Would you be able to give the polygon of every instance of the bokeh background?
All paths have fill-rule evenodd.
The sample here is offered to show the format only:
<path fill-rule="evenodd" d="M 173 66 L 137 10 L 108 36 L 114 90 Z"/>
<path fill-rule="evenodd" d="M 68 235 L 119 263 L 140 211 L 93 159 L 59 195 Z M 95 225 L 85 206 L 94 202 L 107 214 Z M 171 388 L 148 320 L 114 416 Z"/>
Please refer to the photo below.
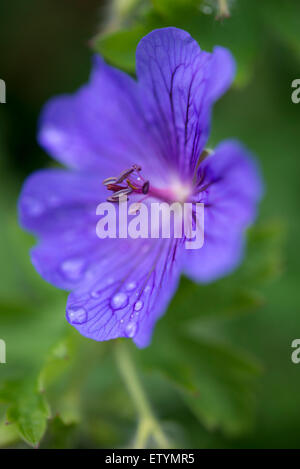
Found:
<path fill-rule="evenodd" d="M 159 425 L 167 436 L 172 447 L 227 448 L 300 448 L 300 366 L 291 362 L 292 340 L 300 337 L 300 220 L 299 216 L 300 184 L 299 132 L 300 122 L 300 106 L 291 102 L 291 80 L 300 77 L 300 2 L 296 0 L 235 0 L 229 2 L 231 17 L 216 20 L 218 2 L 195 0 L 125 0 L 121 1 L 77 0 L 16 0 L 0 4 L 0 76 L 7 84 L 7 104 L 0 104 L 0 336 L 7 344 L 7 364 L 0 364 L 0 447 L 82 448 L 159 446 L 159 442 L 151 437 L 143 439 L 136 431 L 140 417 L 135 400 L 128 392 L 115 362 L 115 342 L 97 343 L 82 338 L 65 320 L 66 293 L 57 290 L 41 280 L 30 263 L 29 250 L 36 240 L 19 228 L 16 210 L 17 198 L 23 181 L 33 170 L 55 164 L 36 143 L 36 132 L 39 113 L 45 101 L 53 95 L 73 91 L 88 79 L 92 54 L 97 50 L 111 63 L 134 75 L 134 52 L 138 40 L 152 29 L 169 25 L 181 27 L 190 32 L 204 49 L 211 50 L 216 43 L 231 48 L 237 62 L 238 72 L 234 87 L 215 105 L 210 146 L 227 137 L 238 137 L 258 156 L 265 181 L 265 194 L 256 225 L 249 230 L 245 260 L 237 272 L 210 285 L 198 286 L 183 278 L 180 287 L 167 312 L 156 328 L 151 347 L 139 351 L 128 341 L 123 341 Z"/>

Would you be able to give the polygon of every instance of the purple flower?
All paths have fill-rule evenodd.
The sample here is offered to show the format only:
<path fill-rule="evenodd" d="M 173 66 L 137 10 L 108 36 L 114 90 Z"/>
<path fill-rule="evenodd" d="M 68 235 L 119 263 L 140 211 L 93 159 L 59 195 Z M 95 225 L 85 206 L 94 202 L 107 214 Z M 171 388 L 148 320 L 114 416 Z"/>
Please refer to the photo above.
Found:
<path fill-rule="evenodd" d="M 99 341 L 130 336 L 140 348 L 149 344 L 154 324 L 164 312 L 177 287 L 181 272 L 198 282 L 209 282 L 232 271 L 241 260 L 245 227 L 253 222 L 261 192 L 261 183 L 257 168 L 246 150 L 236 141 L 223 141 L 208 158 L 202 158 L 209 133 L 212 104 L 229 88 L 234 74 L 234 63 L 229 51 L 217 46 L 212 53 L 201 51 L 198 45 L 187 32 L 174 28 L 151 31 L 137 46 L 137 81 L 104 63 L 100 57 L 96 55 L 90 81 L 73 95 L 66 95 L 51 100 L 46 106 L 40 121 L 39 142 L 56 159 L 70 168 L 42 170 L 29 177 L 23 188 L 19 204 L 21 225 L 38 236 L 39 244 L 31 251 L 32 262 L 43 278 L 60 288 L 71 290 L 67 305 L 67 320 L 85 336 Z M 96 206 L 111 193 L 113 198 L 120 188 L 129 187 L 133 201 L 142 196 L 163 199 L 165 194 L 172 200 L 201 202 L 205 204 L 205 239 L 203 248 L 196 250 L 186 250 L 181 239 L 98 239 L 95 228 L 97 223 Z M 101 183 L 107 177 L 112 185 L 105 186 Z M 143 175 L 143 184 L 139 185 L 137 179 L 139 174 Z M 124 178 L 130 182 L 124 186 Z M 138 170 L 132 171 L 133 164 Z"/>

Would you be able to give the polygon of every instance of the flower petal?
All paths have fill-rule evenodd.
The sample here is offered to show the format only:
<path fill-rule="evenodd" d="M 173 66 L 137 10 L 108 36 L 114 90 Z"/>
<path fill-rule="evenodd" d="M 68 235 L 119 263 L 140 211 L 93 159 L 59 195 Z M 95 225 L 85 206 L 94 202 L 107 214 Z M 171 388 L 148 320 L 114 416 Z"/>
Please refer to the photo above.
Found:
<path fill-rule="evenodd" d="M 149 167 L 158 166 L 158 161 L 154 158 L 156 151 L 156 142 L 150 139 L 149 134 L 144 118 L 143 101 L 136 82 L 129 76 L 122 72 L 107 65 L 99 56 L 95 56 L 94 65 L 89 83 L 81 88 L 74 95 L 66 95 L 50 100 L 42 113 L 39 134 L 39 142 L 52 156 L 68 166 L 83 169 L 96 170 L 104 177 L 113 176 L 135 163 L 143 163 L 143 168 L 148 161 Z"/>
<path fill-rule="evenodd" d="M 23 187 L 19 202 L 19 219 L 24 228 L 40 236 L 40 244 L 31 251 L 32 261 L 41 276 L 51 283 L 61 288 L 72 289 L 84 278 L 92 264 L 96 262 L 101 254 L 103 243 L 96 237 L 96 226 L 98 219 L 96 212 L 97 205 L 104 199 L 106 191 L 97 175 L 74 172 L 57 169 L 38 171 L 28 178 Z"/>
<path fill-rule="evenodd" d="M 204 203 L 204 246 L 197 251 L 186 251 L 185 268 L 186 274 L 196 281 L 209 282 L 228 273 L 234 269 L 242 258 L 244 232 L 248 225 L 253 223 L 256 215 L 257 205 L 262 195 L 262 184 L 258 168 L 248 151 L 237 142 L 233 141 L 225 141 L 218 146 L 213 155 L 209 156 L 200 166 L 198 173 L 198 179 L 199 191 L 197 197 L 198 201 Z"/>
<path fill-rule="evenodd" d="M 151 132 L 155 134 L 164 151 L 164 157 L 170 165 L 180 170 L 183 177 L 192 174 L 202 150 L 208 137 L 210 120 L 210 112 L 212 104 L 229 86 L 234 74 L 234 62 L 229 52 L 221 47 L 217 47 L 212 54 L 200 50 L 198 43 L 185 31 L 175 28 L 167 28 L 153 31 L 142 39 L 137 48 L 137 72 L 139 84 L 144 91 L 145 104 L 147 108 L 147 118 L 151 126 Z"/>
<path fill-rule="evenodd" d="M 170 300 L 176 289 L 180 275 L 181 245 L 178 240 L 162 239 L 137 239 L 133 240 L 109 240 L 116 248 L 109 251 L 82 285 L 69 295 L 67 309 L 67 320 L 83 335 L 98 341 L 113 339 L 119 337 L 131 337 L 140 348 L 149 344 L 155 322 L 164 312 Z"/>
<path fill-rule="evenodd" d="M 18 205 L 20 223 L 26 229 L 36 234 L 48 237 L 54 234 L 58 234 L 69 229 L 74 229 L 78 226 L 87 225 L 92 221 L 95 227 L 96 221 L 96 206 L 107 197 L 107 191 L 103 185 L 101 180 L 97 174 L 79 173 L 75 171 L 68 171 L 60 169 L 52 169 L 38 171 L 32 174 L 26 181 L 23 186 Z"/>

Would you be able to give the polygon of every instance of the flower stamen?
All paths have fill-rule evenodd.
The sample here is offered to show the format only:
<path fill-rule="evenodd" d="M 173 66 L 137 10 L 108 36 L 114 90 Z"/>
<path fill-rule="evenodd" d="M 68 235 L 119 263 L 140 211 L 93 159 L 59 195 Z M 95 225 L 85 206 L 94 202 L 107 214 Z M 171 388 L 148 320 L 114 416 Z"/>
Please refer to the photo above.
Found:
<path fill-rule="evenodd" d="M 150 183 L 143 178 L 140 173 L 142 168 L 135 164 L 132 167 L 121 172 L 121 174 L 117 177 L 109 177 L 104 179 L 103 183 L 107 188 L 114 193 L 110 196 L 106 199 L 111 202 L 117 202 L 122 198 L 126 198 L 132 192 L 145 195 L 149 193 Z"/>

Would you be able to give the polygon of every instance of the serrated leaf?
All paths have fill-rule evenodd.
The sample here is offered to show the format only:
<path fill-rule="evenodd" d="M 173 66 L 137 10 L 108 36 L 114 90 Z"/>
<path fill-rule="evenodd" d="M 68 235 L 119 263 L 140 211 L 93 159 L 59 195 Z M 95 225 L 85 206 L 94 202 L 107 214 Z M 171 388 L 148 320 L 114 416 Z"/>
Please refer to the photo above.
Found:
<path fill-rule="evenodd" d="M 47 424 L 47 420 L 50 416 L 50 409 L 45 396 L 38 392 L 36 384 L 29 380 L 21 381 L 7 382 L 0 391 L 0 399 L 9 404 L 6 416 L 8 422 L 15 424 L 21 438 L 34 447 L 38 445 L 45 432 Z"/>

